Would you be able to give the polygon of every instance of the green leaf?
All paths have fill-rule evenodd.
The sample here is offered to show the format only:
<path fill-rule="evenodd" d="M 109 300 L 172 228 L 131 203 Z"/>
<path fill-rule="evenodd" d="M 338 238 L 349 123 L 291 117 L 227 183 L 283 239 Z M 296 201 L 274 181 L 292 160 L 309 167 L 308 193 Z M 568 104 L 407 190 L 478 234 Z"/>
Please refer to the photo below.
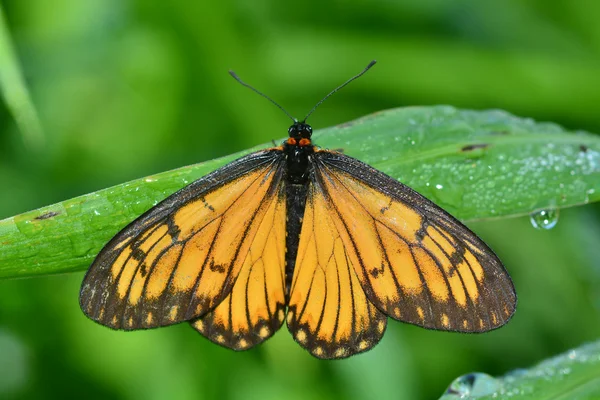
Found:
<path fill-rule="evenodd" d="M 15 120 L 24 138 L 25 143 L 31 148 L 36 149 L 40 148 L 44 141 L 42 129 L 36 110 L 32 102 L 26 85 L 24 81 L 18 60 L 13 47 L 10 35 L 5 19 L 2 6 L 0 3 L 0 89 L 5 101 Z"/>
<path fill-rule="evenodd" d="M 525 215 L 541 209 L 570 207 L 598 200 L 600 196 L 600 137 L 586 133 L 570 133 L 556 125 L 517 118 L 503 111 L 476 111 L 460 110 L 447 106 L 399 108 L 380 112 L 349 123 L 315 132 L 314 142 L 325 148 L 339 149 L 406 183 L 462 220 L 470 220 Z M 85 270 L 105 243 L 129 222 L 170 194 L 194 180 L 250 151 L 267 147 L 263 145 L 245 152 L 136 180 L 0 221 L 0 277 L 18 277 Z"/>
<path fill-rule="evenodd" d="M 451 384 L 446 394 L 442 396 L 440 400 L 470 399 L 475 400 L 498 399 L 510 397 L 511 399 L 560 400 L 572 400 L 595 399 L 600 398 L 600 341 L 588 344 L 555 357 L 544 361 L 528 370 L 516 370 L 501 378 L 497 379 L 482 373 L 471 373 L 458 378 Z"/>

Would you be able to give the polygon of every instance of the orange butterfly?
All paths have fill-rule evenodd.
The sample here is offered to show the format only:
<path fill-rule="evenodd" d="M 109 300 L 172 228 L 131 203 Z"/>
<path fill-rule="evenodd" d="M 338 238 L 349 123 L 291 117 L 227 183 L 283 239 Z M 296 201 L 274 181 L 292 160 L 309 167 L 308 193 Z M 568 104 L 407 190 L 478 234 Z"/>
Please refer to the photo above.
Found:
<path fill-rule="evenodd" d="M 342 358 L 371 349 L 383 337 L 388 317 L 431 329 L 465 332 L 483 332 L 500 327 L 510 319 L 516 307 L 516 294 L 509 275 L 491 249 L 464 225 L 430 201 L 398 181 L 353 158 L 337 152 L 316 148 L 311 141 L 312 129 L 305 119 L 329 96 L 367 71 L 376 61 L 372 62 L 361 72 L 330 93 L 313 108 L 303 121 L 294 120 L 283 145 L 248 154 L 179 190 L 128 225 L 102 249 L 85 276 L 80 293 L 80 306 L 88 317 L 110 328 L 128 330 L 152 328 L 189 321 L 196 330 L 215 343 L 236 350 L 246 350 L 271 337 L 285 322 L 297 343 L 319 358 Z M 239 82 L 279 105 L 232 74 Z"/>

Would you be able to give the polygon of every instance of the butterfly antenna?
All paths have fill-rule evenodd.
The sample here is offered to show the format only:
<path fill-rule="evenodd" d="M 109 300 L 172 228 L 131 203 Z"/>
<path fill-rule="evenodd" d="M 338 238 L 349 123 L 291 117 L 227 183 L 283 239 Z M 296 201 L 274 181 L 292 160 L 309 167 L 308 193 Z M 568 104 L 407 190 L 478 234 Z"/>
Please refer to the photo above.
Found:
<path fill-rule="evenodd" d="M 358 74 L 354 76 L 336 88 L 328 94 L 313 107 L 303 120 L 302 122 L 305 122 L 310 115 L 314 112 L 317 107 L 321 105 L 324 101 L 336 92 L 338 91 L 354 80 L 358 78 L 367 72 L 372 66 L 376 64 L 376 60 L 373 60 Z"/>
<path fill-rule="evenodd" d="M 239 77 L 234 71 L 230 70 L 229 69 L 229 74 L 237 81 L 244 86 L 248 88 L 267 99 L 279 108 L 291 119 L 295 122 L 297 122 L 297 119 L 291 116 L 285 109 L 272 99 L 265 94 L 248 84 L 242 81 Z"/>

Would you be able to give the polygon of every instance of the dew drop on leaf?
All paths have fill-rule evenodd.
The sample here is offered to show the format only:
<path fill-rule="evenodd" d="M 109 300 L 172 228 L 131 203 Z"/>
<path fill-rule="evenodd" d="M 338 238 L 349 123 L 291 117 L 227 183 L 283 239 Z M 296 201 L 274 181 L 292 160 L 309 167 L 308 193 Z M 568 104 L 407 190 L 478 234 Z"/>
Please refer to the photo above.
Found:
<path fill-rule="evenodd" d="M 559 215 L 559 209 L 550 208 L 552 209 L 546 209 L 540 210 L 530 214 L 530 221 L 534 228 L 547 230 L 551 229 L 555 227 L 558 221 Z"/>
<path fill-rule="evenodd" d="M 484 373 L 470 373 L 459 377 L 452 382 L 446 391 L 445 395 L 455 395 L 451 397 L 443 397 L 446 398 L 471 398 L 471 396 L 481 396 L 490 395 L 501 389 L 501 383 L 493 377 Z"/>

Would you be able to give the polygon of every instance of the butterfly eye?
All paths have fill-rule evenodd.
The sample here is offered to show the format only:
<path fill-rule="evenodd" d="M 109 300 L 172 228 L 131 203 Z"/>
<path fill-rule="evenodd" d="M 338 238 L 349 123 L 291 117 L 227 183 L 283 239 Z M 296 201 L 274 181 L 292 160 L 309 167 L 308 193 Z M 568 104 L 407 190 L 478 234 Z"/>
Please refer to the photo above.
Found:
<path fill-rule="evenodd" d="M 305 125 L 304 133 L 305 131 L 306 133 L 307 138 L 311 138 L 310 137 L 312 134 L 312 127 L 309 125 Z"/>
<path fill-rule="evenodd" d="M 311 137 L 312 133 L 312 128 L 309 124 L 303 123 L 299 123 L 296 128 L 297 130 L 296 134 L 302 138 L 304 138 L 308 139 Z"/>

